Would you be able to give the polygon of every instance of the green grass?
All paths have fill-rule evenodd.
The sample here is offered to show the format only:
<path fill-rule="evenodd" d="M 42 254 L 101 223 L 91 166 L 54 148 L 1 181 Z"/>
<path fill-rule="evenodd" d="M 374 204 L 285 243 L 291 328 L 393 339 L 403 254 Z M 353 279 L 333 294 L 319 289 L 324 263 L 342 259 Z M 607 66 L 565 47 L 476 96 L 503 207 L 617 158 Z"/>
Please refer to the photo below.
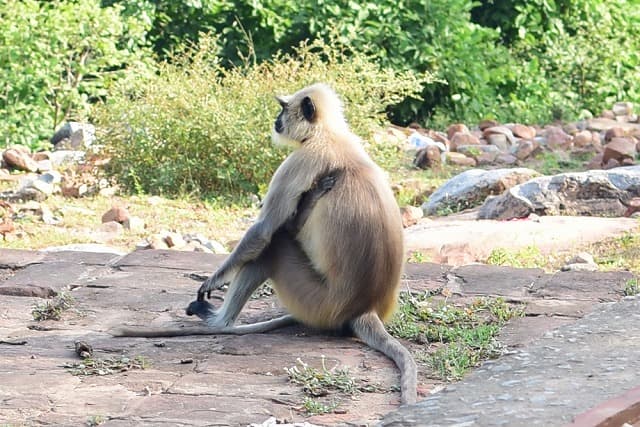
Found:
<path fill-rule="evenodd" d="M 624 295 L 627 296 L 634 296 L 640 294 L 640 284 L 638 278 L 636 277 L 637 278 L 629 279 L 626 283 L 624 289 Z"/>
<path fill-rule="evenodd" d="M 524 312 L 521 306 L 509 304 L 503 298 L 480 298 L 468 304 L 453 304 L 440 297 L 437 292 L 428 292 L 416 295 L 401 293 L 400 303 L 396 314 L 387 327 L 391 335 L 423 345 L 431 345 L 417 354 L 416 359 L 431 368 L 435 377 L 447 381 L 460 379 L 469 368 L 476 366 L 483 360 L 496 357 L 501 354 L 502 348 L 496 339 L 501 327 L 512 318 L 522 316 Z"/>
<path fill-rule="evenodd" d="M 53 299 L 37 304 L 32 307 L 32 315 L 35 321 L 56 320 L 60 320 L 62 314 L 73 306 L 75 302 L 74 298 L 69 294 L 65 292 L 60 292 Z"/>
<path fill-rule="evenodd" d="M 149 362 L 144 356 L 138 356 L 131 358 L 124 356 L 109 358 L 99 358 L 91 357 L 83 359 L 81 362 L 64 364 L 64 366 L 72 375 L 79 376 L 88 376 L 95 375 L 100 376 L 109 375 L 121 372 L 125 372 L 131 370 L 144 370 L 149 366 Z"/>
<path fill-rule="evenodd" d="M 503 248 L 497 248 L 493 250 L 487 258 L 486 263 L 490 265 L 509 266 L 521 268 L 540 268 L 547 269 L 550 263 L 550 259 L 541 252 L 540 249 L 534 246 L 528 246 L 528 247 L 516 250 L 510 250 Z"/>
<path fill-rule="evenodd" d="M 301 386 L 305 396 L 301 406 L 307 415 L 316 415 L 334 412 L 340 404 L 341 400 L 340 396 L 351 396 L 363 392 L 372 392 L 378 390 L 377 385 L 364 384 L 351 376 L 348 369 L 335 367 L 327 370 L 326 361 L 322 356 L 322 365 L 320 369 L 313 368 L 298 358 L 296 366 L 285 369 L 291 383 Z"/>

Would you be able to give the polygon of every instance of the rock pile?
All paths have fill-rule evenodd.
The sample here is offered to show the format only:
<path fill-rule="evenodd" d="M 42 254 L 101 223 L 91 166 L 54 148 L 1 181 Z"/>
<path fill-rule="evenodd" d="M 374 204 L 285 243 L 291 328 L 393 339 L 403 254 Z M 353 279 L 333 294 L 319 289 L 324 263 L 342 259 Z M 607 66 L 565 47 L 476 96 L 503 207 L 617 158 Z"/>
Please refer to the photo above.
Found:
<path fill-rule="evenodd" d="M 615 167 L 633 165 L 640 150 L 640 122 L 637 114 L 633 114 L 633 104 L 626 102 L 620 102 L 613 105 L 612 109 L 606 111 L 598 118 L 588 119 L 564 125 L 550 125 L 542 127 L 519 124 L 501 124 L 492 120 L 484 120 L 471 130 L 464 124 L 451 124 L 445 133 L 414 126 L 404 132 L 409 134 L 406 139 L 410 148 L 416 150 L 414 164 L 422 168 L 437 168 L 444 162 L 455 165 L 468 167 L 501 165 L 505 166 L 520 165 L 544 152 L 555 152 L 559 151 L 584 158 L 589 156 L 588 169 L 610 169 Z"/>

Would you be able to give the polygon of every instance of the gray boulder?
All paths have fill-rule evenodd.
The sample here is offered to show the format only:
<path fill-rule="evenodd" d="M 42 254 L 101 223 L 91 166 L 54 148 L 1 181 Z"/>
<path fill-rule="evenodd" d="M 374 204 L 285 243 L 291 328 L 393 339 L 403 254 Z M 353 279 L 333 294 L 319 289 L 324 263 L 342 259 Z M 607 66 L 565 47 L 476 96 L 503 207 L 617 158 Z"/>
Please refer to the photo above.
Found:
<path fill-rule="evenodd" d="M 640 196 L 640 165 L 606 170 L 592 170 L 587 172 L 565 173 L 559 175 L 538 177 L 509 189 L 499 196 L 488 199 L 479 210 L 478 219 L 507 219 L 527 217 L 531 213 L 542 215 L 622 216 L 627 209 L 627 203 L 634 197 Z"/>
<path fill-rule="evenodd" d="M 465 171 L 449 180 L 429 197 L 428 201 L 421 206 L 426 216 L 453 210 L 457 211 L 480 204 L 490 195 L 502 194 L 505 190 L 539 175 L 536 171 L 525 168 L 509 168 L 492 170 L 472 169 Z"/>
<path fill-rule="evenodd" d="M 77 122 L 67 122 L 59 128 L 51 138 L 50 142 L 54 145 L 56 149 L 64 148 L 79 149 L 89 148 L 95 141 L 95 128 L 92 124 Z"/>

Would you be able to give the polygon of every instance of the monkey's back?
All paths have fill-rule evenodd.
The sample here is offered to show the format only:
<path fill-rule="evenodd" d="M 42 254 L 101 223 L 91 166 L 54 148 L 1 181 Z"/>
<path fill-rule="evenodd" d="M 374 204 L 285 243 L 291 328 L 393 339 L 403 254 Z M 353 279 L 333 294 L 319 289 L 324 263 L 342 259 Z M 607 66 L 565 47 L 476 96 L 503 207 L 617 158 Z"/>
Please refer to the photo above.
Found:
<path fill-rule="evenodd" d="M 353 163 L 346 166 L 333 189 L 319 200 L 297 239 L 316 270 L 321 274 L 328 289 L 328 297 L 317 302 L 317 309 L 293 314 L 312 326 L 334 328 L 368 311 L 376 311 L 382 319 L 387 319 L 394 309 L 401 275 L 404 255 L 403 234 L 399 210 L 392 192 L 382 171 L 369 160 Z"/>

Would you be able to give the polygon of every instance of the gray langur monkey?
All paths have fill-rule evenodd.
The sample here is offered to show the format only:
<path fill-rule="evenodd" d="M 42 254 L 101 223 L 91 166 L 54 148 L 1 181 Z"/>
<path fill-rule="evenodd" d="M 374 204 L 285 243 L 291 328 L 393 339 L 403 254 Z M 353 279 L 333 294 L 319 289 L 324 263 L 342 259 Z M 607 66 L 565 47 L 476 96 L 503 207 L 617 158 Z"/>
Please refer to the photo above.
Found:
<path fill-rule="evenodd" d="M 312 327 L 329 330 L 351 330 L 356 337 L 393 360 L 401 371 L 401 402 L 406 405 L 417 400 L 417 367 L 409 351 L 385 330 L 383 322 L 391 316 L 396 304 L 404 258 L 403 230 L 398 206 L 383 171 L 367 155 L 359 138 L 350 131 L 342 112 L 342 105 L 337 95 L 325 84 L 313 84 L 291 95 L 277 98 L 282 108 L 274 124 L 273 141 L 295 148 L 274 174 L 258 218 L 223 264 L 199 287 L 197 299 L 187 307 L 187 314 L 200 316 L 207 325 L 199 328 L 145 329 L 124 329 L 114 334 L 121 336 L 144 336 L 148 337 L 205 334 L 235 334 L 258 333 L 299 322 Z M 278 297 L 290 314 L 263 322 L 241 325 L 234 324 L 238 315 L 252 293 L 267 279 L 271 279 Z M 230 284 L 221 307 L 216 310 L 207 300 L 212 290 Z"/>

